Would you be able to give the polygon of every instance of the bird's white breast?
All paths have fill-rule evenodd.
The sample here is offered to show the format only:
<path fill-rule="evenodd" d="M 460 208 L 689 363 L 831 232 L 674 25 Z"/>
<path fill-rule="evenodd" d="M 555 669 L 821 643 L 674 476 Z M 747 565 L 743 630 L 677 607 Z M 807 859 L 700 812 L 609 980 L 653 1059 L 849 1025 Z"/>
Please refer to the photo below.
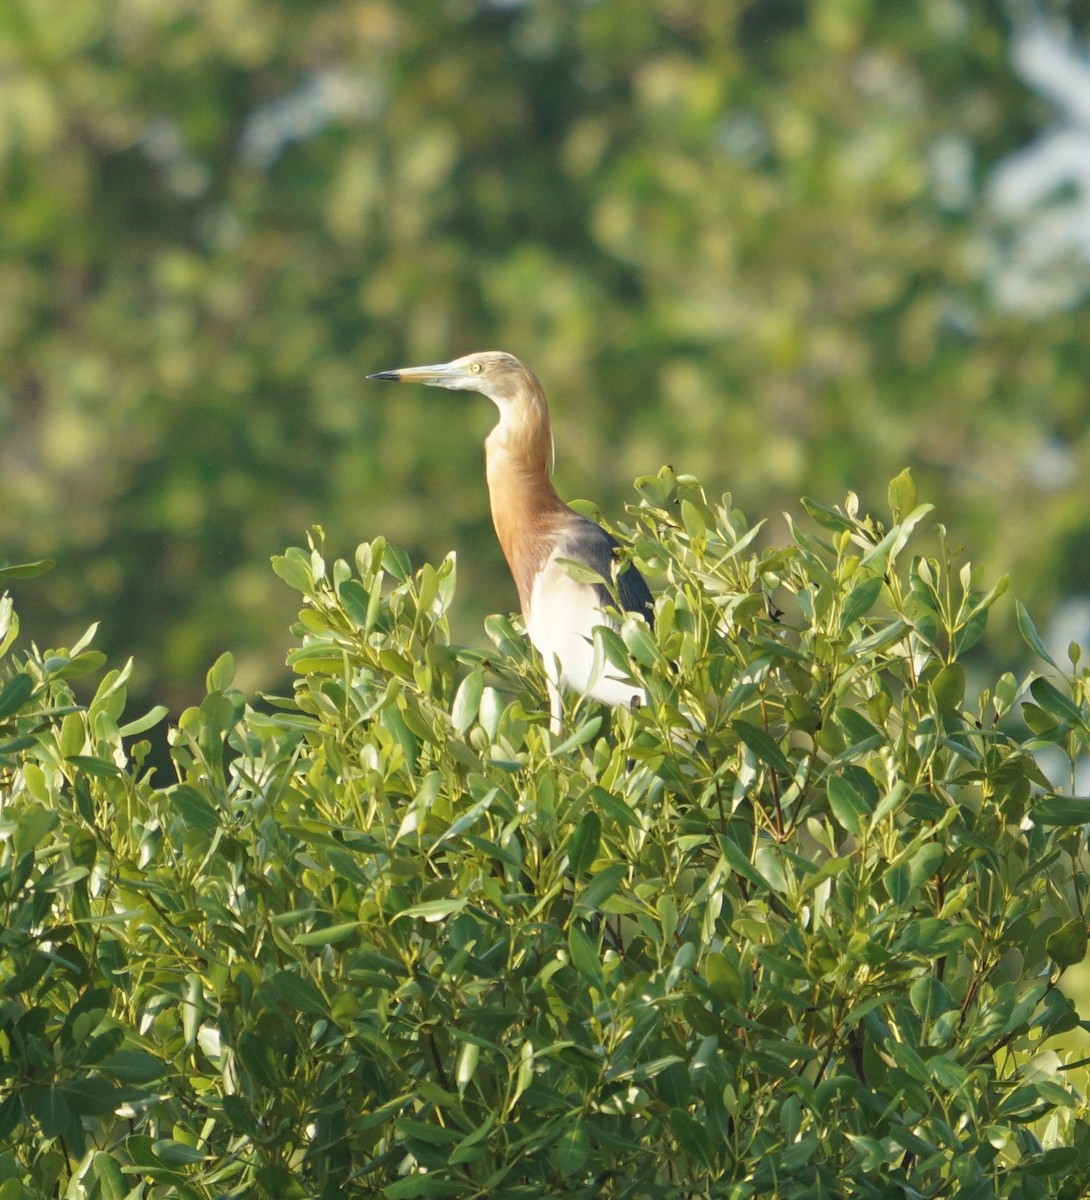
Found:
<path fill-rule="evenodd" d="M 561 687 L 575 691 L 614 706 L 643 702 L 645 698 L 643 690 L 611 673 L 608 663 L 594 679 L 593 631 L 596 626 L 617 626 L 604 615 L 594 586 L 574 580 L 556 561 L 559 552 L 553 551 L 537 578 L 531 593 L 527 625 L 529 639 L 542 656 L 549 677 Z"/>

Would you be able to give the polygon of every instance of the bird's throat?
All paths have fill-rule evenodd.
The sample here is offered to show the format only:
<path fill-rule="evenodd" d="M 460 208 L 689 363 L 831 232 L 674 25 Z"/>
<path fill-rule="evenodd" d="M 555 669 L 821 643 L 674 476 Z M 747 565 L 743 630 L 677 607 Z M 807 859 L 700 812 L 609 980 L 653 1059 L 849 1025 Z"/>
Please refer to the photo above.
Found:
<path fill-rule="evenodd" d="M 507 422 L 501 422 L 486 441 L 486 464 L 491 511 L 497 536 L 514 578 L 523 614 L 527 614 L 534 580 L 553 549 L 556 532 L 568 510 L 555 491 L 548 474 L 551 440 L 547 419 L 530 428 L 512 429 Z"/>

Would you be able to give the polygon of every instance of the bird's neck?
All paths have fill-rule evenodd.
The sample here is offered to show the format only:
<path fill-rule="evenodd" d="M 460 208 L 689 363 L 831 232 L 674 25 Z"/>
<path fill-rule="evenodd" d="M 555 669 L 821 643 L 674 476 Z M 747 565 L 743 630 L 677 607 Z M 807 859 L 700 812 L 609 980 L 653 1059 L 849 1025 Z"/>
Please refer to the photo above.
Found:
<path fill-rule="evenodd" d="M 527 613 L 534 580 L 551 551 L 555 535 L 568 510 L 556 492 L 549 477 L 552 443 L 548 414 L 543 395 L 516 411 L 505 413 L 486 441 L 486 465 L 491 511 L 497 536 L 516 583 L 523 613 Z"/>

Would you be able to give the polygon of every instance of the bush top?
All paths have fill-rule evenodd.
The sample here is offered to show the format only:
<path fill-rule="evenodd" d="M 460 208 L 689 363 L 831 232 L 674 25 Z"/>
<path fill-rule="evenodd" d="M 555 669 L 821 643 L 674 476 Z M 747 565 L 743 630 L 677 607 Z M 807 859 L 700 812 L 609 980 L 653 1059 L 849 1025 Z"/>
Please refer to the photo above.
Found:
<path fill-rule="evenodd" d="M 8 658 L 0 694 L 0 1145 L 0 1197 L 50 1195 L 57 1180 L 74 1195 L 301 1196 L 928 1196 L 1081 1197 L 1090 1178 L 1085 1104 L 1065 1063 L 1066 1034 L 1084 1024 L 1057 982 L 1086 952 L 1086 800 L 1042 773 L 1040 751 L 1072 765 L 1090 738 L 1087 675 L 1077 667 L 970 686 L 964 664 L 1006 582 L 987 588 L 934 528 L 926 555 L 912 549 L 929 515 L 904 475 L 893 482 L 888 528 L 857 510 L 805 502 L 816 533 L 789 519 L 790 541 L 771 547 L 727 500 L 709 504 L 696 481 L 665 471 L 637 482 L 641 498 L 621 536 L 658 591 L 654 632 L 635 616 L 595 633 L 597 661 L 646 689 L 645 707 L 612 713 L 569 697 L 563 736 L 549 734 L 543 674 L 514 620 L 489 618 L 487 651 L 451 645 L 445 616 L 456 586 L 454 558 L 413 572 L 403 552 L 377 538 L 348 561 L 327 559 L 320 530 L 273 565 L 304 600 L 288 661 L 297 679 L 291 697 L 246 702 L 227 654 L 209 670 L 206 697 L 170 733 L 177 782 L 162 784 L 147 769 L 143 733 L 165 713 L 124 721 L 126 669 L 107 673 L 89 704 L 75 701 L 70 679 L 102 665 L 94 650 L 12 653 L 17 623 L 8 600 L 0 608 L 0 646 Z M 1046 655 L 1027 613 L 1018 613 L 1027 642 Z"/>

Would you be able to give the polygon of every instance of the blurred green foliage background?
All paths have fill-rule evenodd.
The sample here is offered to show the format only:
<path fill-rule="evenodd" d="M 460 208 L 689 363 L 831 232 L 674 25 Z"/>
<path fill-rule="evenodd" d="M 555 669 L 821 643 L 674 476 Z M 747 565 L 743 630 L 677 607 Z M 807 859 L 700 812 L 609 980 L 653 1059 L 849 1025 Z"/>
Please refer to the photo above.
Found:
<path fill-rule="evenodd" d="M 461 558 L 456 635 L 480 642 L 482 615 L 517 603 L 489 525 L 480 444 L 493 418 L 486 400 L 366 382 L 365 373 L 497 346 L 522 356 L 542 378 L 554 406 L 560 490 L 618 513 L 636 475 L 668 463 L 732 494 L 751 518 L 858 490 L 865 507 L 884 512 L 886 481 L 904 466 L 991 578 L 1005 571 L 1038 619 L 1090 589 L 1090 434 L 1087 419 L 1090 259 L 1090 69 L 1086 63 L 1087 4 L 942 0 L 193 0 L 5 0 L 0 18 L 0 559 L 57 558 L 59 570 L 15 589 L 26 627 L 41 641 L 70 642 L 95 618 L 111 660 L 135 653 L 143 692 L 176 708 L 199 692 L 204 670 L 224 647 L 235 651 L 244 689 L 276 680 L 295 603 L 267 560 L 316 521 L 342 550 L 380 533 L 432 562 L 454 547 Z M 1009 605 L 995 623 L 1014 656 Z"/>

